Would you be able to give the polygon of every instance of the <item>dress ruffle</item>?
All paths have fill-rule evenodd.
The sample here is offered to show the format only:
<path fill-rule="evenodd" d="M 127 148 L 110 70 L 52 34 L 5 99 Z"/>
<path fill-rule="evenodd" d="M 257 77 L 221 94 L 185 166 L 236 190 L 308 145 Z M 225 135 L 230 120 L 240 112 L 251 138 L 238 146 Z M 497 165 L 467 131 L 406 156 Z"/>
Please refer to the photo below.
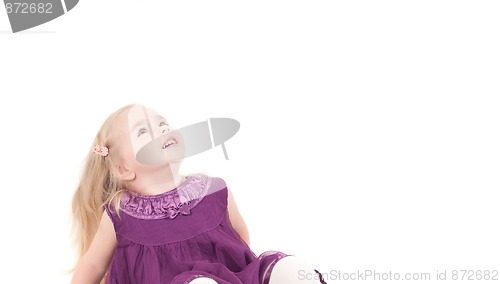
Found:
<path fill-rule="evenodd" d="M 132 192 L 126 192 L 121 199 L 120 209 L 126 214 L 139 219 L 155 220 L 158 219 L 173 219 L 179 215 L 189 215 L 192 208 L 196 206 L 206 195 L 210 186 L 210 179 L 203 174 L 198 176 L 188 176 L 185 181 L 176 188 L 167 192 L 155 195 L 142 195 Z"/>

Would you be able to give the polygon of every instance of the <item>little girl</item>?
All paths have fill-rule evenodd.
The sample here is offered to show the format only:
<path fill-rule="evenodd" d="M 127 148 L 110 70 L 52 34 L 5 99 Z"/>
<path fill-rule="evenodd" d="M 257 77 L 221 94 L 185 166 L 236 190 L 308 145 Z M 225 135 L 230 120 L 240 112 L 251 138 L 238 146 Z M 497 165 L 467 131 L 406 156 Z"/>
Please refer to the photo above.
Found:
<path fill-rule="evenodd" d="M 279 252 L 269 251 L 257 256 L 249 249 L 249 235 L 244 221 L 238 210 L 230 190 L 222 179 L 201 174 L 180 176 L 179 169 L 185 150 L 182 136 L 171 129 L 167 121 L 153 110 L 140 105 L 128 105 L 116 111 L 104 123 L 99 131 L 89 152 L 82 176 L 73 200 L 73 218 L 79 244 L 80 258 L 75 268 L 72 283 L 143 284 L 185 284 L 189 283 L 258 284 L 325 283 L 320 273 L 310 268 L 299 258 Z"/>

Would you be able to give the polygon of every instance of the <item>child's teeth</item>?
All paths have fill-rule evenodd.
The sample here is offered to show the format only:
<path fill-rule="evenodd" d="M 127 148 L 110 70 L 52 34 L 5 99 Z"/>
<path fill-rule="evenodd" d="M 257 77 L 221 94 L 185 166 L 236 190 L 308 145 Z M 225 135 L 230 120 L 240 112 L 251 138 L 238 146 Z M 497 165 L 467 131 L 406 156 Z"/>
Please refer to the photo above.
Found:
<path fill-rule="evenodd" d="M 171 145 L 176 143 L 175 140 L 171 139 L 169 140 L 168 140 L 164 147 L 165 148 Z"/>

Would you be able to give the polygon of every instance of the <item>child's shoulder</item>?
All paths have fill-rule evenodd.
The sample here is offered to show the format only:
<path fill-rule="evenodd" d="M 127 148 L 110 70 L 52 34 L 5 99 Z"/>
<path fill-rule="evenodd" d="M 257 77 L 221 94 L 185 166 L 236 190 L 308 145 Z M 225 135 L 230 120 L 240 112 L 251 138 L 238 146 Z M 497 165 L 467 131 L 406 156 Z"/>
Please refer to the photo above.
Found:
<path fill-rule="evenodd" d="M 208 188 L 208 192 L 211 193 L 221 190 L 227 190 L 227 186 L 225 180 L 221 177 L 212 175 L 205 173 L 193 173 L 188 175 L 188 176 L 198 180 L 201 182 L 205 183 Z"/>

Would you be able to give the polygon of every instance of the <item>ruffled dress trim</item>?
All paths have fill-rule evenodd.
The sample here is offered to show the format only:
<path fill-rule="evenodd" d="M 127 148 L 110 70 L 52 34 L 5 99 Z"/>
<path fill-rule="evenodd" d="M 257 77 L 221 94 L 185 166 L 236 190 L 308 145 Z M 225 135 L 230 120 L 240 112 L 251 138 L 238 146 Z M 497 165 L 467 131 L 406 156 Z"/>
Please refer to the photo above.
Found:
<path fill-rule="evenodd" d="M 143 195 L 128 191 L 121 197 L 120 209 L 126 214 L 139 219 L 155 220 L 158 219 L 173 219 L 180 215 L 189 215 L 192 208 L 196 206 L 207 194 L 211 184 L 211 179 L 205 175 L 189 176 L 179 186 L 172 190 L 156 195 Z"/>

